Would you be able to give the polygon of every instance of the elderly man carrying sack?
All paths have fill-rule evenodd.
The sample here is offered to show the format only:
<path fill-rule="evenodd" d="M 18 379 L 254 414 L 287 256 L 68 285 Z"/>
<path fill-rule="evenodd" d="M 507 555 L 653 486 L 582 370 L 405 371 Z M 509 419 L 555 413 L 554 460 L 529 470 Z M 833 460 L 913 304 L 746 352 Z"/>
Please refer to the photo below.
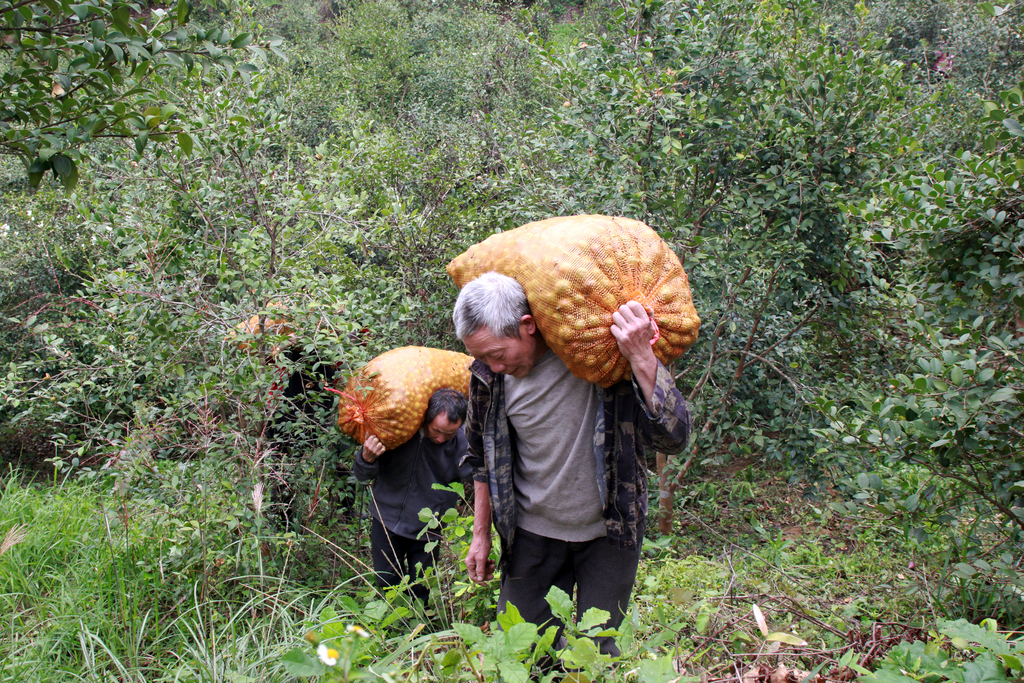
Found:
<path fill-rule="evenodd" d="M 572 595 L 577 589 L 577 614 L 595 607 L 611 613 L 607 628 L 617 628 L 623 619 L 636 575 L 644 535 L 647 506 L 644 447 L 675 455 L 685 447 L 690 429 L 689 410 L 668 369 L 657 360 L 652 349 L 653 326 L 643 306 L 633 300 L 613 314 L 611 332 L 632 370 L 632 378 L 605 389 L 574 377 L 541 336 L 522 288 L 516 281 L 492 271 L 463 286 L 453 312 L 457 335 L 477 360 L 471 367 L 467 462 L 473 466 L 475 501 L 473 540 L 465 561 L 471 579 L 479 583 L 493 578 L 494 563 L 489 560 L 492 520 L 500 538 L 502 579 L 498 605 L 499 613 L 511 602 L 529 623 L 559 625 L 544 597 L 553 585 Z M 602 653 L 618 656 L 619 650 L 611 637 L 597 638 Z"/>

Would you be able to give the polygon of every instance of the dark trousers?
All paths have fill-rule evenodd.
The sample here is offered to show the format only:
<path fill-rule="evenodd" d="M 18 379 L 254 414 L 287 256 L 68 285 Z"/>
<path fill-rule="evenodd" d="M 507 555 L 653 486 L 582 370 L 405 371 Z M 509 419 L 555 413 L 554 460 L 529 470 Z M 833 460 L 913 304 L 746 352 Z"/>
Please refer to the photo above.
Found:
<path fill-rule="evenodd" d="M 558 626 L 560 637 L 563 625 L 554 616 L 545 598 L 551 586 L 556 586 L 572 597 L 574 586 L 577 591 L 577 619 L 593 606 L 611 614 L 606 628 L 618 628 L 626 612 L 640 557 L 640 549 L 623 550 L 609 544 L 605 537 L 585 542 L 569 542 L 548 538 L 517 528 L 509 556 L 509 562 L 502 575 L 498 606 L 498 613 L 505 611 L 506 604 L 512 603 L 526 621 L 539 625 L 547 623 Z M 612 637 L 595 638 L 602 653 L 618 656 L 620 652 Z M 638 537 L 642 539 L 642 527 Z"/>
<path fill-rule="evenodd" d="M 417 581 L 422 578 L 424 570 L 435 565 L 436 558 L 436 547 L 430 552 L 424 550 L 428 540 L 409 539 L 391 532 L 384 527 L 378 519 L 373 518 L 371 528 L 371 540 L 373 565 L 378 587 L 383 589 L 400 584 L 404 576 L 409 576 L 412 581 Z M 411 586 L 412 593 L 425 604 L 428 600 L 430 591 L 428 586 L 422 583 L 417 583 Z"/>

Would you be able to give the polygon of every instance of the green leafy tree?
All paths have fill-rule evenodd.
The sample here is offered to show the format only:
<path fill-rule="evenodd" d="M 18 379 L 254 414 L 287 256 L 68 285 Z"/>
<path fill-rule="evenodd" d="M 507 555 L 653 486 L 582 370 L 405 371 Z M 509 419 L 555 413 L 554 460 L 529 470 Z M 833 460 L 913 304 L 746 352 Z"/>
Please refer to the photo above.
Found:
<path fill-rule="evenodd" d="M 0 99 L 0 154 L 16 156 L 24 165 L 33 186 L 50 170 L 67 187 L 78 183 L 78 165 L 87 155 L 84 144 L 103 138 L 131 138 L 139 155 L 150 142 L 174 142 L 187 152 L 193 148 L 195 131 L 182 123 L 166 89 L 163 74 L 173 67 L 188 73 L 206 73 L 212 66 L 247 76 L 258 67 L 238 57 L 265 56 L 264 47 L 280 53 L 278 39 L 256 46 L 251 33 L 216 27 L 205 29 L 190 21 L 192 3 L 180 0 L 174 10 L 154 9 L 140 3 L 117 0 L 89 0 L 75 5 L 67 0 L 20 1 L 4 0 L 0 2 L 0 56 L 4 69 Z"/>
<path fill-rule="evenodd" d="M 909 535 L 922 544 L 934 533 L 950 534 L 954 544 L 946 552 L 952 582 L 962 599 L 948 604 L 975 617 L 994 616 L 1024 624 L 1024 575 L 1018 565 L 1024 541 L 1024 439 L 1024 359 L 1020 345 L 1024 328 L 1024 204 L 1020 195 L 1024 173 L 1024 99 L 1021 85 L 1002 93 L 999 101 L 984 102 L 984 120 L 989 132 L 982 152 L 962 152 L 909 173 L 889 185 L 881 206 L 867 203 L 854 210 L 874 225 L 874 240 L 911 255 L 916 263 L 899 285 L 905 305 L 911 366 L 890 379 L 891 390 L 865 396 L 865 410 L 846 409 L 822 398 L 820 406 L 831 422 L 827 435 L 859 448 L 867 463 L 909 464 L 922 468 L 928 476 L 911 486 L 890 490 L 880 478 L 860 477 L 861 498 L 876 503 L 880 509 L 903 518 Z"/>

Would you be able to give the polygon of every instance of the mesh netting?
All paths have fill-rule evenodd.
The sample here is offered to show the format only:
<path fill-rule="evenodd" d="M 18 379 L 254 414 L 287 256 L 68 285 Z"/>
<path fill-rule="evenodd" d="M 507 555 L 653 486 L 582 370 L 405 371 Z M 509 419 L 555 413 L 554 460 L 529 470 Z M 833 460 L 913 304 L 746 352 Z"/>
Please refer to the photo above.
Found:
<path fill-rule="evenodd" d="M 263 329 L 268 335 L 281 336 L 293 334 L 293 329 L 285 319 L 272 319 L 266 316 Z M 248 321 L 244 321 L 236 326 L 235 330 L 230 332 L 228 338 L 233 340 L 238 334 L 247 335 L 260 335 L 260 316 L 254 315 Z M 237 347 L 243 351 L 253 350 L 257 342 L 247 339 L 237 343 Z M 275 355 L 281 348 L 276 345 L 269 349 L 271 355 Z"/>
<path fill-rule="evenodd" d="M 373 359 L 349 380 L 339 404 L 338 428 L 361 444 L 369 434 L 375 434 L 389 451 L 412 438 L 422 423 L 431 395 L 440 388 L 450 388 L 468 394 L 471 357 L 460 353 L 423 347 L 410 346 L 391 350 Z"/>
<path fill-rule="evenodd" d="M 693 305 L 687 277 L 676 255 L 652 229 L 640 221 L 596 215 L 549 218 L 491 236 L 454 259 L 446 270 L 460 288 L 489 270 L 514 278 L 523 287 L 539 329 L 547 343 L 577 377 L 607 387 L 630 376 L 630 369 L 609 330 L 615 310 L 632 299 L 644 305 L 657 323 L 661 335 L 654 347 L 656 357 L 666 364 L 686 351 L 696 341 L 700 320 Z"/>
<path fill-rule="evenodd" d="M 246 352 L 255 350 L 259 342 L 247 337 L 261 335 L 260 321 L 261 315 L 253 315 L 247 320 L 241 322 L 225 336 L 225 341 L 235 341 L 240 334 L 246 337 L 236 343 L 238 349 Z M 264 315 L 263 332 L 273 337 L 293 335 L 294 329 L 286 317 L 283 305 L 277 301 L 268 302 L 267 308 L 280 312 L 276 316 Z M 281 345 L 275 345 L 265 350 L 272 356 L 276 356 L 281 349 Z"/>

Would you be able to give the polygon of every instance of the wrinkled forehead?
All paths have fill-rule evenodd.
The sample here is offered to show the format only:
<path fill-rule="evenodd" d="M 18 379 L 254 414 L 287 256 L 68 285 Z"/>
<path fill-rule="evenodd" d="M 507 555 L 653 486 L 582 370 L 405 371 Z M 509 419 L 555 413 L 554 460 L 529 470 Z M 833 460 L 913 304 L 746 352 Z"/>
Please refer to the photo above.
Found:
<path fill-rule="evenodd" d="M 503 338 L 496 337 L 488 328 L 483 327 L 465 339 L 464 343 L 469 353 L 474 356 L 481 357 L 492 355 L 502 352 L 508 353 L 525 349 L 530 346 L 531 338 L 527 335 Z"/>

